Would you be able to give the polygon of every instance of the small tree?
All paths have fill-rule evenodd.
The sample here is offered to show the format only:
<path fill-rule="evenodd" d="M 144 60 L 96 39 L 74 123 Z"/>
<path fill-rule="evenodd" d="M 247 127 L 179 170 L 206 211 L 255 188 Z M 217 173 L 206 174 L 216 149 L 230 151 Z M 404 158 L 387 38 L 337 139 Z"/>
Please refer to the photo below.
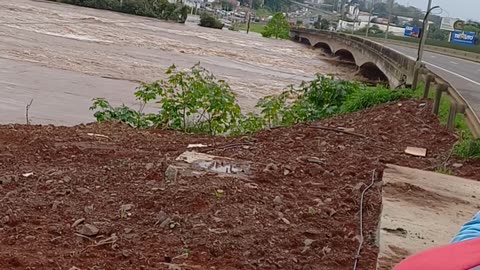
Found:
<path fill-rule="evenodd" d="M 284 39 L 288 39 L 289 38 L 289 34 L 290 28 L 287 18 L 281 13 L 275 13 L 272 18 L 267 24 L 263 32 L 262 31 L 262 36 L 270 38 L 271 37 Z"/>

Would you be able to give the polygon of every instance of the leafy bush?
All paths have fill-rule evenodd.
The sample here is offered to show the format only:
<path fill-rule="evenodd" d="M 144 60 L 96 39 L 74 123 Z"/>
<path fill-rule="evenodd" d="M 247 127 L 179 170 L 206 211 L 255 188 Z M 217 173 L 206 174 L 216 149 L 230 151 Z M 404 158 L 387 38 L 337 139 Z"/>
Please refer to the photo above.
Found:
<path fill-rule="evenodd" d="M 88 7 L 109 10 L 131 14 L 156 18 L 165 20 L 169 20 L 184 23 L 187 18 L 189 8 L 183 4 L 177 3 L 171 3 L 167 0 L 49 0 L 52 1 Z"/>
<path fill-rule="evenodd" d="M 301 83 L 298 87 L 291 87 L 278 95 L 267 96 L 259 100 L 256 107 L 260 110 L 259 114 L 251 113 L 243 115 L 228 84 L 221 80 L 217 80 L 212 74 L 198 65 L 187 71 L 179 71 L 173 66 L 167 70 L 168 79 L 148 84 L 142 83 L 135 93 L 136 98 L 142 104 L 138 112 L 124 105 L 117 107 L 112 107 L 105 99 L 97 98 L 90 109 L 95 111 L 94 115 L 98 122 L 109 121 L 118 121 L 126 123 L 133 127 L 144 128 L 153 127 L 178 130 L 186 132 L 233 135 L 240 135 L 256 132 L 268 127 L 287 126 L 303 122 L 311 122 L 344 112 L 350 112 L 372 107 L 378 104 L 412 96 L 413 92 L 369 88 L 354 82 L 336 80 L 329 76 L 317 76 L 313 81 Z M 155 102 L 161 107 L 157 113 L 144 113 L 147 103 Z"/>
<path fill-rule="evenodd" d="M 318 76 L 310 82 L 302 82 L 298 88 L 292 87 L 287 91 L 275 96 L 268 96 L 259 100 L 257 107 L 261 109 L 261 113 L 268 127 L 272 127 L 282 125 L 290 125 L 301 122 L 310 122 L 340 113 L 340 108 L 350 94 L 356 91 L 361 85 L 348 81 L 336 80 L 328 76 Z"/>
<path fill-rule="evenodd" d="M 358 89 L 352 93 L 348 97 L 345 101 L 341 108 L 341 112 L 346 113 L 353 112 L 373 107 L 377 105 L 390 102 L 404 98 L 410 98 L 414 95 L 413 91 L 407 90 L 391 90 L 384 88 L 378 88 L 364 87 Z"/>
<path fill-rule="evenodd" d="M 202 15 L 201 13 L 200 24 L 198 25 L 205 27 L 213 28 L 218 29 L 222 29 L 224 26 L 224 24 L 220 21 L 211 15 L 207 13 L 203 13 Z"/>
<path fill-rule="evenodd" d="M 287 19 L 283 14 L 284 13 L 277 13 L 273 15 L 273 16 L 267 24 L 265 28 L 262 33 L 261 33 L 263 37 L 267 37 L 269 38 L 273 37 L 277 39 L 279 38 L 284 39 L 289 39 L 289 38 L 290 27 Z"/>
<path fill-rule="evenodd" d="M 235 97 L 229 86 L 223 80 L 218 80 L 211 74 L 197 64 L 188 72 L 177 71 L 174 65 L 167 70 L 168 79 L 150 84 L 142 84 L 135 93 L 137 100 L 141 101 L 142 105 L 139 111 L 132 110 L 123 105 L 115 108 L 103 99 L 94 99 L 94 104 L 90 109 L 96 111 L 94 115 L 99 122 L 114 120 L 127 123 L 133 127 L 143 128 L 148 127 L 155 127 L 201 133 L 216 134 L 226 133 L 235 127 L 240 116 L 240 108 L 235 101 Z M 159 113 L 143 113 L 145 105 L 153 100 L 161 106 Z"/>

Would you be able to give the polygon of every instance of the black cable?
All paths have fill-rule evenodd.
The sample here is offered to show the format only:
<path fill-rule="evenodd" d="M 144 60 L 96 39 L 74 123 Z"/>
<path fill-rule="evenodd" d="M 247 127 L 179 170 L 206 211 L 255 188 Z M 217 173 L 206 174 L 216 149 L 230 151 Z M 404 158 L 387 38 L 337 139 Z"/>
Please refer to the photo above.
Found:
<path fill-rule="evenodd" d="M 358 248 L 355 256 L 353 270 L 356 270 L 360 254 L 363 244 L 364 240 L 363 229 L 363 206 L 364 196 L 367 191 L 372 187 L 375 181 L 375 179 L 376 169 L 374 169 L 372 173 L 371 183 L 362 191 L 360 201 L 359 221 L 360 225 L 359 224 L 360 234 L 360 239 Z"/>

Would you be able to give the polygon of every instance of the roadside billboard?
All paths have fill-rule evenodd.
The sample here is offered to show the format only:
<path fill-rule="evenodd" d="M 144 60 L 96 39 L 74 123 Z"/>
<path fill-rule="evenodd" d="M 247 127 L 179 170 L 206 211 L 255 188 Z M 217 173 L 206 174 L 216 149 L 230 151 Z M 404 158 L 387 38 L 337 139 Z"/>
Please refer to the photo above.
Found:
<path fill-rule="evenodd" d="M 410 26 L 406 26 L 405 29 L 404 36 L 407 37 L 418 38 L 420 37 L 421 29 L 422 28 Z"/>
<path fill-rule="evenodd" d="M 451 35 L 451 43 L 458 44 L 468 45 L 472 46 L 475 45 L 476 41 L 476 33 L 474 32 L 454 31 Z"/>
<path fill-rule="evenodd" d="M 463 30 L 464 28 L 464 21 L 458 19 L 446 17 L 443 17 L 441 23 L 440 29 L 450 31 L 452 32 L 456 30 Z"/>

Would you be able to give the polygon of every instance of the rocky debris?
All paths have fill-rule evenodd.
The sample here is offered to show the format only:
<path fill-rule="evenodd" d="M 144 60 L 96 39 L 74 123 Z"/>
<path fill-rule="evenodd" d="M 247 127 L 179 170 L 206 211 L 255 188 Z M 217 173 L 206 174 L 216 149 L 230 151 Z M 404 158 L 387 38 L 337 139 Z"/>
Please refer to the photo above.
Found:
<path fill-rule="evenodd" d="M 122 206 L 121 204 L 119 211 L 121 219 L 122 218 L 126 218 L 132 215 L 131 214 L 129 211 L 135 206 L 132 204 L 123 204 Z"/>
<path fill-rule="evenodd" d="M 173 222 L 164 211 L 160 211 L 157 215 L 156 217 L 156 221 L 155 221 L 154 225 L 156 225 L 160 224 L 160 227 L 165 228 L 169 227 L 172 222 Z"/>
<path fill-rule="evenodd" d="M 71 226 L 73 228 L 74 228 L 81 224 L 85 221 L 85 218 L 79 218 L 81 219 L 77 219 Z"/>
<path fill-rule="evenodd" d="M 178 169 L 174 166 L 173 165 L 169 165 L 166 170 L 165 173 L 165 181 L 168 183 L 175 183 L 177 180 L 178 173 Z"/>
<path fill-rule="evenodd" d="M 316 240 L 308 239 L 308 238 L 304 240 L 304 247 L 302 251 L 301 252 L 301 253 L 305 253 L 315 241 Z"/>
<path fill-rule="evenodd" d="M 62 179 L 63 182 L 66 183 L 70 183 L 72 179 L 70 176 L 64 176 Z"/>
<path fill-rule="evenodd" d="M 76 232 L 80 234 L 85 236 L 92 237 L 98 235 L 99 231 L 99 229 L 95 226 L 91 224 L 86 224 L 78 226 Z"/>
<path fill-rule="evenodd" d="M 148 163 L 145 165 L 145 169 L 147 170 L 151 170 L 154 166 L 154 164 L 152 163 Z"/>
<path fill-rule="evenodd" d="M 94 205 L 92 204 L 84 207 L 84 212 L 88 214 L 89 214 L 93 213 L 94 209 Z"/>
<path fill-rule="evenodd" d="M 281 197 L 280 196 L 276 196 L 273 201 L 274 204 L 278 206 L 282 205 L 283 201 Z"/>
<path fill-rule="evenodd" d="M 77 187 L 76 190 L 82 194 L 86 194 L 92 192 L 88 189 L 83 187 Z"/>
<path fill-rule="evenodd" d="M 18 176 L 11 175 L 7 175 L 5 176 L 1 176 L 0 179 L 0 185 L 5 185 L 9 184 L 13 182 L 17 182 L 18 180 Z"/>
<path fill-rule="evenodd" d="M 273 173 L 277 171 L 278 171 L 278 166 L 273 163 L 269 163 L 264 169 L 263 172 L 269 173 Z"/>

